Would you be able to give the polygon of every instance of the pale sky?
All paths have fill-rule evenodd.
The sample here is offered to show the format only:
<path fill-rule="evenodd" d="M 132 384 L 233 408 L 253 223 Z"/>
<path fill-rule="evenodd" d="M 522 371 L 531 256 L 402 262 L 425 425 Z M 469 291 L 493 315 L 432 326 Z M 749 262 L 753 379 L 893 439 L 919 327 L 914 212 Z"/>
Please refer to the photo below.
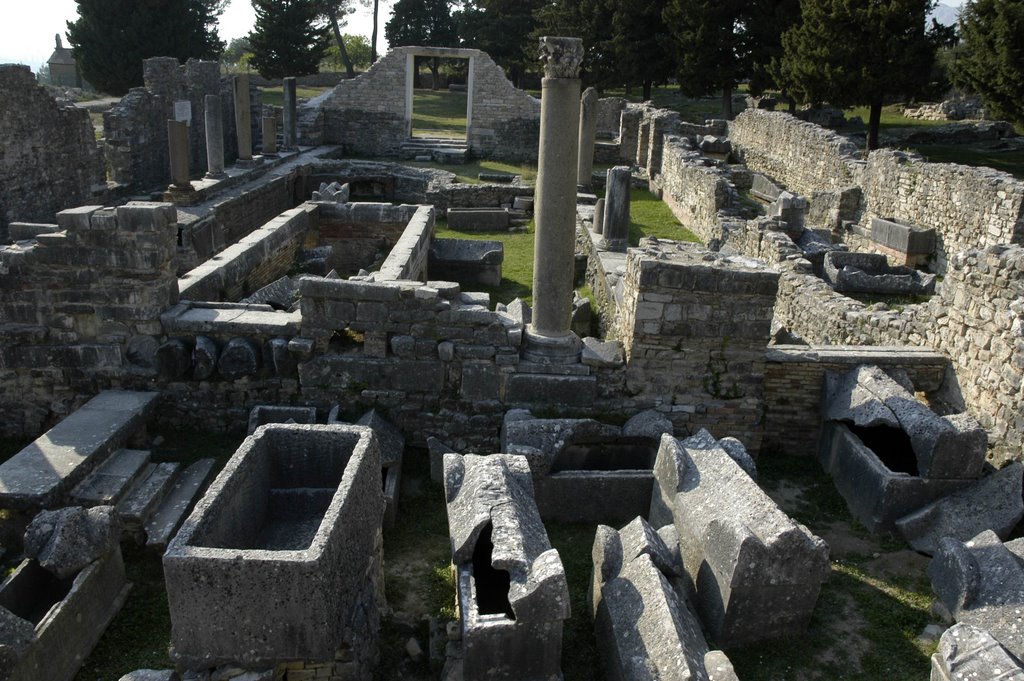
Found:
<path fill-rule="evenodd" d="M 69 45 L 65 34 L 67 21 L 77 19 L 77 7 L 74 0 L 34 0 L 30 2 L 20 2 L 16 0 L 0 0 L 0 63 L 22 63 L 30 66 L 34 72 L 48 59 L 53 50 L 55 34 L 60 33 L 64 44 Z M 254 22 L 254 14 L 249 0 L 232 0 L 220 20 L 219 35 L 226 42 L 250 32 Z M 356 12 L 348 17 L 348 23 L 343 32 L 363 35 L 370 38 L 372 24 L 372 3 L 365 1 L 371 6 L 365 6 L 361 0 L 355 0 Z M 384 25 L 390 16 L 390 3 L 385 0 L 380 0 L 378 47 L 378 53 L 385 52 Z M 941 0 L 942 4 L 960 7 L 966 0 Z"/>
<path fill-rule="evenodd" d="M 68 46 L 66 35 L 66 22 L 77 19 L 77 6 L 75 0 L 34 0 L 30 2 L 19 2 L 15 0 L 0 0 L 0 63 L 21 63 L 29 65 L 35 73 L 53 52 L 55 34 L 60 33 L 64 45 Z M 219 35 L 226 42 L 246 34 L 251 30 L 254 22 L 254 13 L 249 0 L 232 0 L 220 18 Z M 372 2 L 367 7 L 358 0 L 353 3 L 357 12 L 348 16 L 348 25 L 342 28 L 342 32 L 370 36 L 372 27 Z M 384 25 L 390 16 L 391 3 L 381 0 L 379 10 L 378 53 L 385 52 Z"/>

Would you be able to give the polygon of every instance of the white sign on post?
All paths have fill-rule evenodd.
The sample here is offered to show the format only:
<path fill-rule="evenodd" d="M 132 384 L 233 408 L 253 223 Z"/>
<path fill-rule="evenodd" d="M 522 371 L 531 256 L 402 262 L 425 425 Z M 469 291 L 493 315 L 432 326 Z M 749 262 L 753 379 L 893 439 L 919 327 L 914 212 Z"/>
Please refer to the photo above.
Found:
<path fill-rule="evenodd" d="M 190 125 L 191 121 L 191 102 L 187 100 L 174 101 L 174 115 L 176 121 L 182 121 L 186 123 L 186 125 Z"/>

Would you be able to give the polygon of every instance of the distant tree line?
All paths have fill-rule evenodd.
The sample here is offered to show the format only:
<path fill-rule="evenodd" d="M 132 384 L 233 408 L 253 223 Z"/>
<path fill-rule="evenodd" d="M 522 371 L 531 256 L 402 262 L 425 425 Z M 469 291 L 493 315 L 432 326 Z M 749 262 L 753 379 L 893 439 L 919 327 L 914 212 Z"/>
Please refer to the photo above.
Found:
<path fill-rule="evenodd" d="M 957 29 L 925 24 L 935 0 L 396 0 L 385 33 L 390 45 L 463 46 L 486 51 L 518 86 L 527 72 L 538 72 L 537 38 L 544 34 L 582 37 L 586 51 L 582 76 L 586 84 L 603 89 L 622 88 L 650 99 L 655 85 L 674 83 L 684 95 L 693 97 L 721 93 L 723 114 L 730 118 L 733 93 L 742 83 L 751 94 L 774 92 L 793 108 L 797 103 L 869 106 L 869 147 L 875 147 L 882 106 L 938 95 L 951 84 L 981 95 L 994 113 L 1021 124 L 1024 118 L 1024 0 L 968 0 Z M 141 59 L 152 56 L 215 58 L 225 49 L 215 25 L 228 0 L 77 0 L 79 16 L 67 32 L 85 78 L 107 93 L 121 94 L 142 81 Z M 376 34 L 367 44 L 341 32 L 354 1 L 373 6 L 375 15 L 383 0 L 252 0 L 257 23 L 240 48 L 249 65 L 268 78 L 315 73 L 326 58 L 353 75 L 355 65 L 376 60 Z M 438 61 L 427 60 L 436 77 Z"/>

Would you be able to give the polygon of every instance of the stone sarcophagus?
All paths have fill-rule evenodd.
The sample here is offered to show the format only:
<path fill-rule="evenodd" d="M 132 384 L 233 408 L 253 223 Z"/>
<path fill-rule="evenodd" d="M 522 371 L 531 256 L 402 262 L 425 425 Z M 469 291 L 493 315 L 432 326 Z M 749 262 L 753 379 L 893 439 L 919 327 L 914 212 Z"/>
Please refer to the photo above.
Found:
<path fill-rule="evenodd" d="M 467 681 L 553 681 L 561 679 L 562 621 L 571 615 L 566 576 L 557 550 L 552 549 L 535 503 L 529 465 L 524 457 L 502 454 L 483 456 L 450 454 L 444 456 L 444 482 L 453 561 L 457 577 L 457 595 L 464 649 L 463 678 Z"/>
<path fill-rule="evenodd" d="M 705 429 L 683 441 L 663 435 L 654 470 L 655 478 L 649 522 L 656 528 L 674 522 L 687 576 L 693 588 L 698 612 L 718 646 L 740 645 L 799 633 L 807 627 L 822 584 L 829 570 L 828 544 L 788 517 L 759 487 L 728 450 Z"/>
<path fill-rule="evenodd" d="M 377 631 L 381 561 L 381 525 L 384 507 L 379 447 L 371 429 L 357 426 L 276 424 L 261 427 L 240 446 L 170 544 L 163 560 L 172 624 L 173 656 L 183 668 L 199 669 L 226 663 L 262 669 L 286 661 L 330 661 L 345 645 L 354 649 L 353 656 L 373 655 Z"/>

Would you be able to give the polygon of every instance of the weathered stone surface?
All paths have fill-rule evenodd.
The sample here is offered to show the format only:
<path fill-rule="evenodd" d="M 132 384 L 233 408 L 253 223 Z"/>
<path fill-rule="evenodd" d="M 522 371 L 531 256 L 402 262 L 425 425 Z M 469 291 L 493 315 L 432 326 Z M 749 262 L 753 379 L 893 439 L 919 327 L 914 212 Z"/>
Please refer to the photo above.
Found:
<path fill-rule="evenodd" d="M 532 416 L 528 410 L 514 409 L 507 412 L 501 430 L 501 452 L 524 455 L 535 480 L 549 473 L 555 456 L 566 444 L 575 441 L 593 441 L 602 439 L 613 439 L 621 433 L 618 427 L 602 423 L 592 419 L 539 419 Z"/>
<path fill-rule="evenodd" d="M 626 166 L 617 166 L 607 170 L 605 206 L 605 210 L 602 222 L 602 233 L 601 248 L 613 251 L 625 251 L 628 240 L 628 233 L 630 222 L 630 209 L 631 169 Z"/>
<path fill-rule="evenodd" d="M 924 295 L 934 293 L 935 276 L 904 266 L 889 267 L 886 256 L 879 254 L 830 251 L 824 255 L 823 276 L 837 292 L 852 293 L 866 293 L 882 295 Z"/>
<path fill-rule="evenodd" d="M 655 410 L 645 410 L 630 417 L 622 427 L 622 435 L 630 437 L 647 437 L 659 441 L 663 434 L 673 435 L 673 426 L 670 420 L 663 414 Z"/>
<path fill-rule="evenodd" d="M 956 681 L 969 679 L 973 681 L 1024 681 L 1024 669 L 987 631 L 971 625 L 962 623 L 954 625 L 944 632 L 940 640 L 938 649 L 931 657 L 931 672 L 930 681 Z"/>
<path fill-rule="evenodd" d="M 289 350 L 289 340 L 285 338 L 273 338 L 264 343 L 264 357 L 265 365 L 278 377 L 290 378 L 296 375 L 298 362 Z"/>
<path fill-rule="evenodd" d="M 138 669 L 122 676 L 118 681 L 179 681 L 180 678 L 176 671 L 171 670 Z"/>
<path fill-rule="evenodd" d="M 40 565 L 61 579 L 69 578 L 109 551 L 119 540 L 120 528 L 112 506 L 98 506 L 87 510 L 81 507 L 70 507 L 53 511 L 43 511 L 36 516 L 26 530 L 24 541 L 26 556 L 37 560 Z"/>
<path fill-rule="evenodd" d="M 217 364 L 218 370 L 222 377 L 229 380 L 235 380 L 254 375 L 260 368 L 260 352 L 251 340 L 237 337 L 231 339 L 224 347 Z"/>
<path fill-rule="evenodd" d="M 819 590 L 828 572 L 828 548 L 826 543 L 786 516 L 708 432 L 704 430 L 681 442 L 664 434 L 655 467 L 656 482 L 649 518 L 654 525 L 674 521 L 688 577 L 696 593 L 696 604 L 706 626 L 720 645 L 745 643 L 801 632 L 810 620 Z"/>
<path fill-rule="evenodd" d="M 359 639 L 375 646 L 379 606 L 373 593 L 381 587 L 380 524 L 384 506 L 378 445 L 370 429 L 355 426 L 325 425 L 267 425 L 243 443 L 169 545 L 163 559 L 171 615 L 173 651 L 178 663 L 193 669 L 231 663 L 258 669 L 293 660 L 332 660 L 342 643 L 360 646 Z M 266 504 L 283 504 L 289 514 L 266 516 L 256 510 Z"/>
<path fill-rule="evenodd" d="M 172 339 L 160 345 L 157 351 L 158 370 L 161 376 L 171 381 L 185 376 L 192 367 L 191 360 L 192 353 L 184 341 L 180 339 Z"/>
<path fill-rule="evenodd" d="M 551 547 L 534 501 L 529 467 L 524 457 L 504 454 L 486 456 L 446 454 L 444 458 L 445 488 L 453 562 L 457 569 L 459 609 L 462 617 L 465 679 L 519 679 L 536 681 L 560 676 L 561 622 L 571 614 L 565 573 L 557 551 Z M 507 572 L 509 582 L 492 574 L 491 570 Z M 504 618 L 481 617 L 488 613 L 504 613 Z"/>
<path fill-rule="evenodd" d="M 987 631 L 1003 646 L 1019 659 L 1024 652 L 1024 555 L 1024 545 L 1018 540 L 1004 544 L 994 532 L 986 530 L 967 542 L 949 538 L 942 539 L 927 571 L 934 591 L 943 604 L 958 622 L 972 625 Z"/>
<path fill-rule="evenodd" d="M 623 365 L 624 361 L 622 345 L 619 341 L 603 341 L 587 335 L 583 340 L 583 348 L 581 352 L 581 362 L 585 365 L 597 368 L 615 368 Z"/>
<path fill-rule="evenodd" d="M 273 423 L 278 424 L 282 423 L 315 424 L 317 419 L 315 407 L 272 405 L 257 405 L 250 411 L 247 435 L 252 435 L 258 427 Z"/>
<path fill-rule="evenodd" d="M 0 673 L 5 679 L 13 671 L 18 660 L 32 644 L 36 639 L 35 627 L 32 623 L 14 614 L 4 607 L 0 607 Z"/>
<path fill-rule="evenodd" d="M 594 156 L 594 147 L 597 122 L 599 94 L 595 88 L 589 87 L 583 93 L 581 99 L 579 124 L 578 145 L 577 185 L 589 188 L 592 183 Z"/>
<path fill-rule="evenodd" d="M 941 539 L 947 536 L 965 543 L 985 530 L 991 530 L 1002 539 L 1006 538 L 1024 515 L 1024 503 L 1022 499 L 1022 476 L 1024 468 L 1020 462 L 1012 462 L 1001 470 L 982 478 L 974 484 L 926 506 L 896 521 L 896 526 L 903 537 L 915 550 L 930 555 L 934 554 Z"/>
<path fill-rule="evenodd" d="M 192 379 L 201 381 L 209 379 L 215 372 L 219 356 L 219 352 L 216 344 L 211 338 L 204 336 L 196 336 L 192 359 L 193 369 Z"/>

